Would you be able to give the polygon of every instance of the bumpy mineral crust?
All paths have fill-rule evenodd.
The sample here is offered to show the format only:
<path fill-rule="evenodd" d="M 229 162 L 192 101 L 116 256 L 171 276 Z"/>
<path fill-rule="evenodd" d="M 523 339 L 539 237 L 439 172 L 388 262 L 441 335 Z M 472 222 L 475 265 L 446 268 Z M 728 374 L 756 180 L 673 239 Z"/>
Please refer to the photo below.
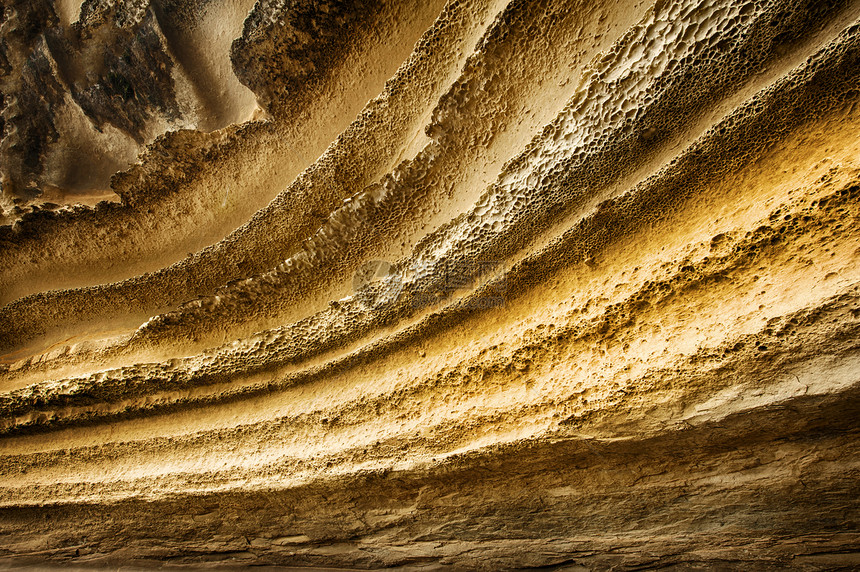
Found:
<path fill-rule="evenodd" d="M 5 0 L 0 27 L 0 566 L 233 568 L 255 566 L 443 570 L 700 568 L 830 570 L 860 567 L 860 1 L 856 0 L 379 0 L 36 0 Z"/>

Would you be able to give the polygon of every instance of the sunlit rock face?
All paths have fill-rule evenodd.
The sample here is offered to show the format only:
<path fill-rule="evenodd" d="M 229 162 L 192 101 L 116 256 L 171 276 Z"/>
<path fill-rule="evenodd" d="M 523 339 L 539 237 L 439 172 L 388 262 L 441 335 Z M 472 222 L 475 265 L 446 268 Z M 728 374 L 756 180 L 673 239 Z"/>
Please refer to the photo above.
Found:
<path fill-rule="evenodd" d="M 860 0 L 678 0 L 629 2 L 464 0 L 206 0 L 5 0 L 0 25 L 0 184 L 0 563 L 27 566 L 297 566 L 463 570 L 700 567 L 830 569 L 860 564 Z"/>

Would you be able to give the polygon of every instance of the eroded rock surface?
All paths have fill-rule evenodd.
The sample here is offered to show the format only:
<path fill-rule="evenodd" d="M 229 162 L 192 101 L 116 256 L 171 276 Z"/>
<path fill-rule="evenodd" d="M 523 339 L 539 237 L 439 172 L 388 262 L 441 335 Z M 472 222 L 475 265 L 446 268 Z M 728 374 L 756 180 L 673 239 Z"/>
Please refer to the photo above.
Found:
<path fill-rule="evenodd" d="M 572 0 L 306 1 L 68 1 L 5 3 L 2 24 L 3 137 L 0 149 L 5 226 L 0 227 L 0 518 L 0 561 L 13 565 L 295 566 L 485 570 L 696 567 L 828 569 L 860 566 L 860 415 L 860 1 L 766 0 L 596 2 Z"/>

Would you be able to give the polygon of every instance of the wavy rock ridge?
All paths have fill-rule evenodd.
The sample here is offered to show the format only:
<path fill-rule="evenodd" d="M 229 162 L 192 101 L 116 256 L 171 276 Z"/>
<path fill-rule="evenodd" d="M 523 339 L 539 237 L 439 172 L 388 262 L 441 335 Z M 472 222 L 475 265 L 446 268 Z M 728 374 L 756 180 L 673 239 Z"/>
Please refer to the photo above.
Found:
<path fill-rule="evenodd" d="M 0 536 L 0 562 L 10 566 L 294 566 L 429 569 L 550 569 L 695 567 L 829 569 L 860 565 L 860 345 L 860 1 L 764 0 L 597 2 L 562 0 L 341 1 L 157 0 L 9 2 L 0 20 L 2 226 L 0 230 Z"/>

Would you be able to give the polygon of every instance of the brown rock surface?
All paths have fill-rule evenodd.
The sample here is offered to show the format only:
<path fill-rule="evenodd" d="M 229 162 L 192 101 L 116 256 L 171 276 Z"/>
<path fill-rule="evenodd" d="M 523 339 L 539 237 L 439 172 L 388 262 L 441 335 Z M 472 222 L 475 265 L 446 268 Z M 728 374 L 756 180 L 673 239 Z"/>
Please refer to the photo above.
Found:
<path fill-rule="evenodd" d="M 340 1 L 153 0 L 9 2 L 3 4 L 0 49 L 2 103 L 0 269 L 0 503 L 0 565 L 12 567 L 295 567 L 380 569 L 853 569 L 860 565 L 860 86 L 860 1 L 692 0 L 596 2 L 562 0 Z"/>

